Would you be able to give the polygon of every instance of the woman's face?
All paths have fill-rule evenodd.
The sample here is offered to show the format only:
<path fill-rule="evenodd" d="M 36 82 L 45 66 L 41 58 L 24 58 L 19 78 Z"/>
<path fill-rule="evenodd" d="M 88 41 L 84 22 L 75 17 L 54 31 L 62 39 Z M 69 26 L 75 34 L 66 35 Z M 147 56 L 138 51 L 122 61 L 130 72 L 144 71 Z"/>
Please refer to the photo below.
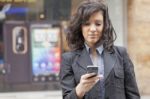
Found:
<path fill-rule="evenodd" d="M 82 25 L 82 33 L 86 43 L 89 47 L 92 47 L 101 39 L 102 35 L 103 28 L 104 24 L 103 26 L 104 22 L 103 21 L 104 19 L 103 18 L 103 14 L 100 10 L 99 12 L 97 12 L 91 15 L 89 19 L 90 20 L 88 20 L 83 24 Z"/>

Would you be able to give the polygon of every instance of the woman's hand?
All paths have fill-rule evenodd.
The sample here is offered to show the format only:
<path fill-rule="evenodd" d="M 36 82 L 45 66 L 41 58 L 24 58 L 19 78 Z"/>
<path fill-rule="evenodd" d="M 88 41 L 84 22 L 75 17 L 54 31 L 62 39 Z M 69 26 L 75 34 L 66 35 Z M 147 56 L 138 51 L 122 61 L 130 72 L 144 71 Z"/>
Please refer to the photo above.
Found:
<path fill-rule="evenodd" d="M 87 73 L 89 74 L 85 74 L 81 76 L 80 82 L 77 86 L 75 90 L 76 90 L 76 93 L 79 99 L 83 97 L 87 91 L 88 92 L 98 81 L 99 79 L 100 81 L 100 76 L 98 76 L 98 75 L 93 77 L 91 76 L 95 75 L 95 73 Z"/>

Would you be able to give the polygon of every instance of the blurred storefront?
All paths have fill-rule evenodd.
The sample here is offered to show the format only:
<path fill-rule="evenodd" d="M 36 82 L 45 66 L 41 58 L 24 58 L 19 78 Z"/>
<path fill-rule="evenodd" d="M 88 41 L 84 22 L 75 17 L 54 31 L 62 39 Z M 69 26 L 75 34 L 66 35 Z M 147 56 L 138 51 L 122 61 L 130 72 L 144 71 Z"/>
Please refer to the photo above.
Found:
<path fill-rule="evenodd" d="M 0 57 L 0 92 L 27 91 L 31 91 L 54 90 L 60 90 L 59 79 L 59 73 L 61 61 L 61 54 L 64 50 L 62 41 L 62 37 L 63 31 L 66 25 L 71 13 L 71 0 L 15 0 L 0 0 Z"/>

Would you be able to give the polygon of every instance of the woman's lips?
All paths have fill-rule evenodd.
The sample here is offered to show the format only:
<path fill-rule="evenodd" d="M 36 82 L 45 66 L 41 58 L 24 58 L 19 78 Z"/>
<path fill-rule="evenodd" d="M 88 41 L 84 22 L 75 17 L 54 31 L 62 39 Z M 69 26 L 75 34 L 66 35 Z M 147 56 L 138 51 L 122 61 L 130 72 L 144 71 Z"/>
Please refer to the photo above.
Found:
<path fill-rule="evenodd" d="M 98 36 L 95 35 L 91 35 L 93 36 L 87 36 L 90 38 L 96 38 Z"/>

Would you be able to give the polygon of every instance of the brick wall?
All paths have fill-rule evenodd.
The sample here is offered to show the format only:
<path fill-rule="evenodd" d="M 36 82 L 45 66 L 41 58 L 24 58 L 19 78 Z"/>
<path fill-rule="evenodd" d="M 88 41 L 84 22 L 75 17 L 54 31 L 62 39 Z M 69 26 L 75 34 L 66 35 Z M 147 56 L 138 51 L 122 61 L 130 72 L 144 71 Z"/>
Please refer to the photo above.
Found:
<path fill-rule="evenodd" d="M 136 75 L 138 84 L 140 91 L 141 94 L 149 94 L 150 96 L 150 0 L 128 0 L 128 50 L 131 57 L 134 63 L 135 67 Z"/>

